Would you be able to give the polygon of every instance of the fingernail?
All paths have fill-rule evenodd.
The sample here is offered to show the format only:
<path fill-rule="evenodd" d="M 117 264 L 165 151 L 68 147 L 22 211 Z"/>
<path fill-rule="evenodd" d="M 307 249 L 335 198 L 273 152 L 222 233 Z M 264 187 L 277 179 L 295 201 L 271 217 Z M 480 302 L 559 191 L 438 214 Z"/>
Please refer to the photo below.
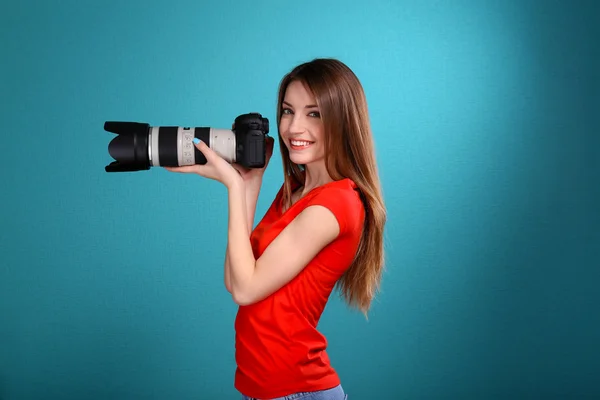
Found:
<path fill-rule="evenodd" d="M 197 144 L 201 141 L 197 138 L 193 138 L 193 142 L 196 144 Z"/>

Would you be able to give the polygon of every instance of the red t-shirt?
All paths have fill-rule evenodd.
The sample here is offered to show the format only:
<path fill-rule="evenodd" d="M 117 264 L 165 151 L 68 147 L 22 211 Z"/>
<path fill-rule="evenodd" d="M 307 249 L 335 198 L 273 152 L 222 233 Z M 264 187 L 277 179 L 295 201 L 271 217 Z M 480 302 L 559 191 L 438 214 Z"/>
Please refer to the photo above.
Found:
<path fill-rule="evenodd" d="M 317 329 L 317 324 L 336 282 L 349 267 L 356 253 L 362 232 L 364 217 L 364 208 L 354 182 L 348 178 L 328 183 L 314 189 L 291 206 L 286 212 L 282 213 L 282 188 L 265 214 L 250 236 L 254 256 L 258 259 L 269 244 L 302 210 L 311 205 L 323 205 L 333 212 L 340 226 L 339 236 L 327 246 L 294 278 L 280 289 L 261 301 L 247 306 L 240 306 L 235 320 L 236 338 L 236 361 L 235 388 L 249 397 L 266 399 L 285 396 L 296 392 L 321 390 L 331 388 L 339 384 L 340 380 L 326 353 L 327 340 Z"/>

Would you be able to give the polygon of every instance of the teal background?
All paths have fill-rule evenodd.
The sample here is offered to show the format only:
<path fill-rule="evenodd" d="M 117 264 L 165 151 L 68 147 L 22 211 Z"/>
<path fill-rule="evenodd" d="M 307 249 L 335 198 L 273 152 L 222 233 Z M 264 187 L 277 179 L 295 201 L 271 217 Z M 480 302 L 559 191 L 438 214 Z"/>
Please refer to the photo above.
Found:
<path fill-rule="evenodd" d="M 7 1 L 0 16 L 2 120 L 0 318 L 0 399 L 233 399 L 235 305 L 223 286 L 223 259 L 226 243 L 227 195 L 222 185 L 196 176 L 172 174 L 160 169 L 135 173 L 107 174 L 109 133 L 102 130 L 105 120 L 128 120 L 163 125 L 230 127 L 236 115 L 257 110 L 270 119 L 273 135 L 277 86 L 282 75 L 298 63 L 317 57 L 336 57 L 347 63 L 362 80 L 368 99 L 389 220 L 386 230 L 387 270 L 368 322 L 334 295 L 319 326 L 329 341 L 329 354 L 351 399 L 546 399 L 600 396 L 600 322 L 598 285 L 600 281 L 599 45 L 600 8 L 593 1 L 376 1 L 342 2 L 56 1 Z M 278 147 L 259 198 L 257 221 L 265 212 L 283 179 Z"/>

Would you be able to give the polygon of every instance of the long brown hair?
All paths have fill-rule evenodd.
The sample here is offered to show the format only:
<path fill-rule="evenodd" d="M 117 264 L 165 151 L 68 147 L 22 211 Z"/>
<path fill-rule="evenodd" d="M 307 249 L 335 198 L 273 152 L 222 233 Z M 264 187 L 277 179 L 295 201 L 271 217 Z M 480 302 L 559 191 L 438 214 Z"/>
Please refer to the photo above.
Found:
<path fill-rule="evenodd" d="M 325 164 L 328 172 L 332 179 L 337 180 L 349 178 L 356 183 L 366 211 L 364 227 L 357 253 L 351 265 L 336 285 L 341 291 L 347 303 L 361 311 L 367 318 L 371 303 L 379 289 L 384 265 L 384 227 L 387 217 L 376 162 L 375 152 L 366 99 L 363 88 L 357 77 L 350 68 L 339 60 L 319 58 L 299 65 L 282 78 L 279 88 L 277 110 L 278 128 L 282 113 L 282 105 L 287 87 L 293 81 L 300 81 L 316 99 L 324 126 Z M 283 206 L 286 210 L 290 206 L 293 187 L 304 183 L 304 167 L 293 163 L 290 159 L 287 147 L 279 134 L 279 140 L 284 169 Z"/>

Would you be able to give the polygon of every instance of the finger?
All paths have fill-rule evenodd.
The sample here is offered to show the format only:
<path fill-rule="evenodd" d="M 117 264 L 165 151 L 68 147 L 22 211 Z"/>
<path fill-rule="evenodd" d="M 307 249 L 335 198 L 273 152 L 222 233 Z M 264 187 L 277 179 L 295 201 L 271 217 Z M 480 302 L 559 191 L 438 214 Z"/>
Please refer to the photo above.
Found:
<path fill-rule="evenodd" d="M 168 171 L 178 173 L 199 173 L 201 172 L 200 167 L 199 165 L 188 165 L 190 166 L 170 167 L 163 167 Z"/>
<path fill-rule="evenodd" d="M 204 142 L 197 138 L 194 138 L 193 141 L 196 148 L 204 155 L 207 160 L 207 162 L 211 159 L 212 155 L 212 151 Z"/>
<path fill-rule="evenodd" d="M 205 145 L 204 141 L 201 140 L 197 138 L 193 138 L 193 142 L 196 147 L 200 149 L 201 149 L 202 146 Z"/>
<path fill-rule="evenodd" d="M 202 152 L 205 157 L 212 157 L 213 154 L 215 154 L 213 150 L 203 141 L 197 138 L 194 138 L 193 141 L 196 147 Z"/>
<path fill-rule="evenodd" d="M 232 167 L 241 174 L 249 171 L 249 168 L 247 168 L 237 163 L 231 163 Z"/>

